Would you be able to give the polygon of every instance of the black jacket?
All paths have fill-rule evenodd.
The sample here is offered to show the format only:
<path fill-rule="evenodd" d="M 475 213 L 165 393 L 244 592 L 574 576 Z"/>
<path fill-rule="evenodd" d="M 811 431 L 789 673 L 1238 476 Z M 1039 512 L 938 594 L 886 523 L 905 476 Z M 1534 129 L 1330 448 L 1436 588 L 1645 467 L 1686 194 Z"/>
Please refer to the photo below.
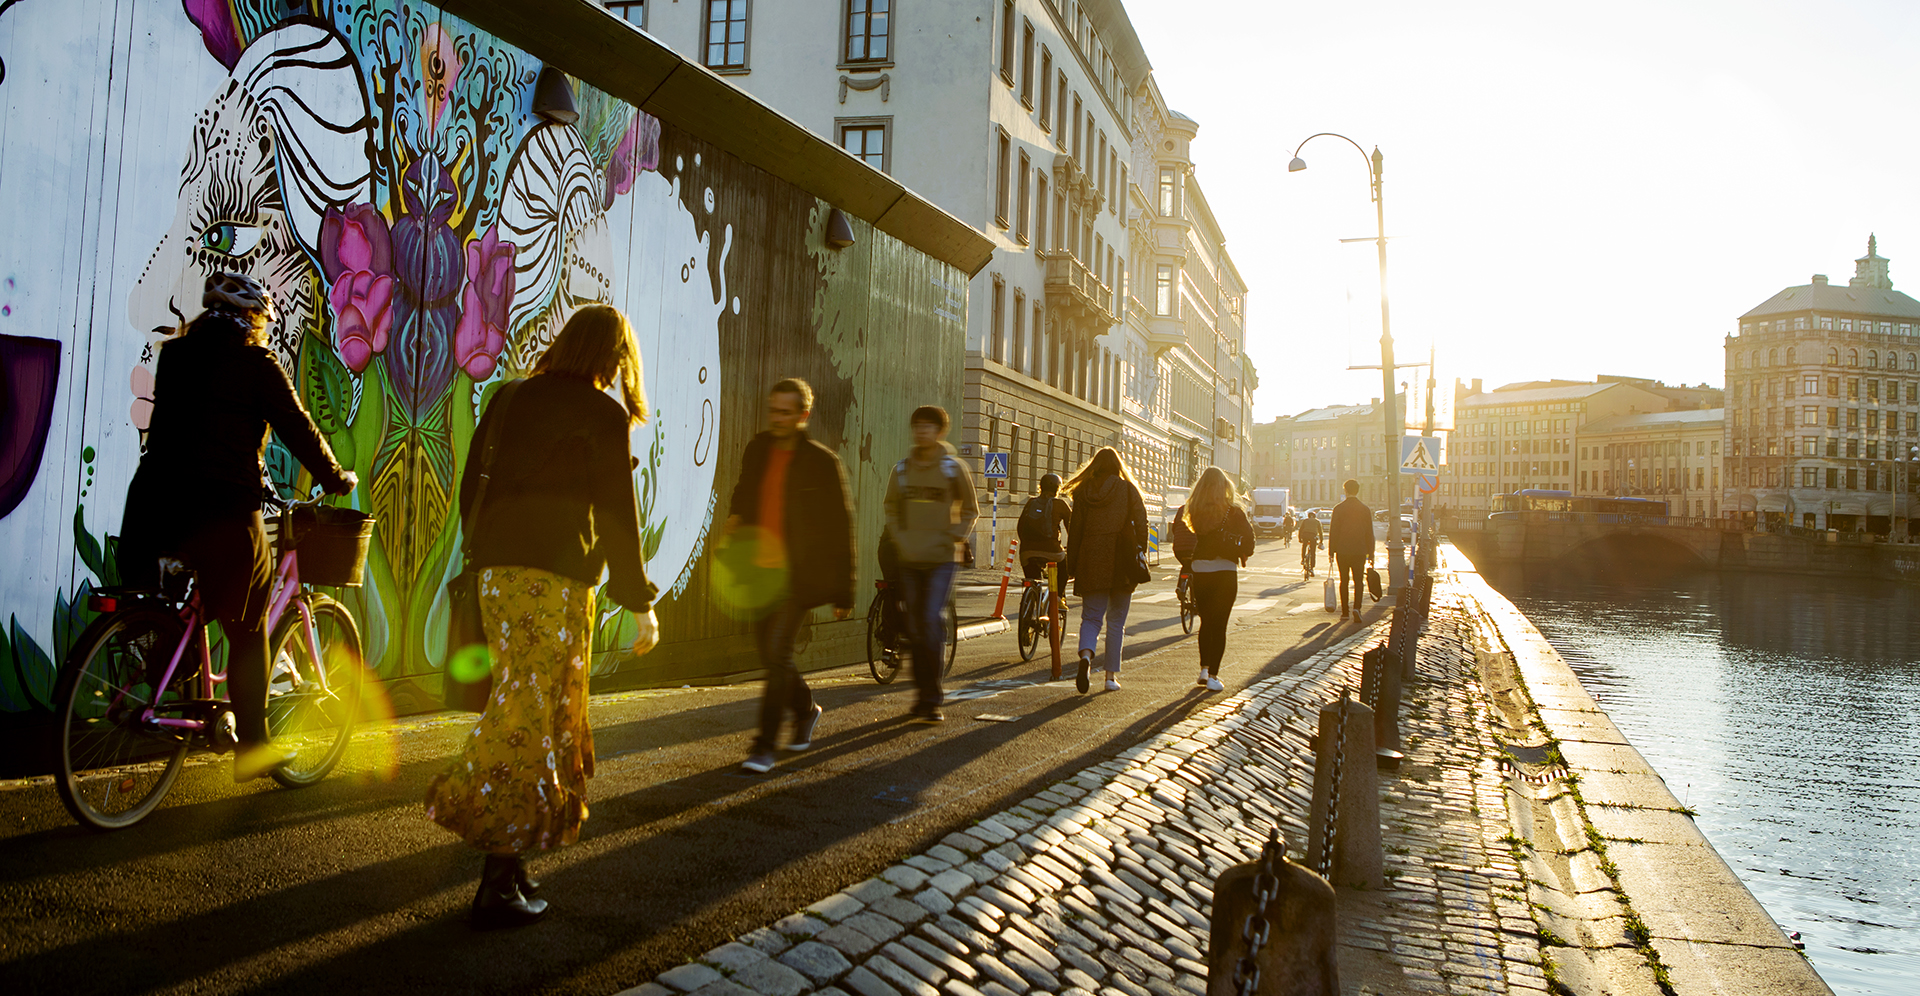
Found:
<path fill-rule="evenodd" d="M 1256 545 L 1255 535 L 1244 510 L 1239 505 L 1229 505 L 1225 520 L 1197 535 L 1195 547 L 1190 560 L 1242 560 L 1254 552 Z"/>
<path fill-rule="evenodd" d="M 631 611 L 646 612 L 658 591 L 646 577 L 639 530 L 626 408 L 586 380 L 550 374 L 531 377 L 516 388 L 500 431 L 484 508 L 479 511 L 470 546 L 472 567 L 517 566 L 537 568 L 596 585 L 604 569 L 609 572 L 608 596 Z M 487 436 L 501 410 L 497 393 L 484 412 L 470 444 L 459 493 L 461 514 L 465 517 L 475 500 Z"/>
<path fill-rule="evenodd" d="M 854 562 L 849 491 L 844 470 L 836 453 L 801 432 L 785 478 L 784 527 L 792 599 L 803 609 L 825 604 L 850 610 L 853 606 Z M 730 500 L 728 514 L 739 516 L 743 524 L 758 524 L 760 487 L 774 436 L 763 430 L 748 443 L 740 476 Z"/>
<path fill-rule="evenodd" d="M 1375 549 L 1371 510 L 1356 497 L 1350 496 L 1334 507 L 1332 513 L 1328 541 L 1329 552 L 1336 555 L 1352 556 L 1365 556 Z"/>
<path fill-rule="evenodd" d="M 297 397 L 288 376 L 269 349 L 247 343 L 245 328 L 223 314 L 211 313 L 195 320 L 188 333 L 164 343 L 159 353 L 147 442 L 129 502 L 129 519 L 138 519 L 147 509 L 136 509 L 136 500 L 158 502 L 162 518 L 249 516 L 260 509 L 264 476 L 263 457 L 271 429 L 318 482 L 331 492 L 343 489 L 343 471 Z"/>

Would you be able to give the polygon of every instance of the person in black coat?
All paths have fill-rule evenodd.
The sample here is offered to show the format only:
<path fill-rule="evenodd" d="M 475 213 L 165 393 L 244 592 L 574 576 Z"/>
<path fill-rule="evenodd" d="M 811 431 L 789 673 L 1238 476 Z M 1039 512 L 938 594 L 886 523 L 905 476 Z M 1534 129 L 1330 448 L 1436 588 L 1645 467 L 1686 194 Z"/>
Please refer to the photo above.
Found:
<path fill-rule="evenodd" d="M 1189 560 L 1194 601 L 1200 619 L 1199 650 L 1201 670 L 1195 682 L 1213 691 L 1225 690 L 1218 677 L 1234 600 L 1237 596 L 1237 570 L 1255 550 L 1255 535 L 1239 495 L 1225 472 L 1212 465 L 1204 470 L 1192 489 L 1189 501 L 1178 513 L 1174 528 L 1177 543 L 1181 532 L 1188 532 L 1194 539 Z"/>
<path fill-rule="evenodd" d="M 1347 479 L 1343 486 L 1347 497 L 1333 509 L 1329 530 L 1329 551 L 1337 564 L 1340 580 L 1341 620 L 1358 619 L 1365 593 L 1365 570 L 1367 561 L 1371 559 L 1375 545 L 1371 510 L 1358 498 L 1359 484 L 1357 480 Z M 1352 601 L 1349 603 L 1349 584 L 1352 590 Z"/>
<path fill-rule="evenodd" d="M 814 395 L 809 385 L 796 377 L 777 382 L 768 393 L 768 430 L 753 437 L 744 455 L 741 475 L 731 496 L 722 540 L 730 544 L 742 526 L 754 526 L 753 566 L 785 577 L 785 591 L 776 594 L 755 628 L 757 647 L 766 675 L 757 734 L 742 769 L 763 774 L 774 766 L 780 728 L 787 714 L 793 714 L 796 732 L 786 746 L 791 752 L 809 749 L 824 708 L 816 702 L 793 660 L 795 636 L 807 613 L 816 606 L 831 603 L 835 620 L 848 619 L 853 609 L 854 561 L 849 491 L 843 466 L 834 452 L 805 433 Z"/>
<path fill-rule="evenodd" d="M 272 573 L 261 508 L 266 479 L 263 457 L 271 429 L 328 494 L 347 494 L 358 480 L 340 467 L 267 344 L 269 329 L 279 321 L 271 296 L 252 277 L 217 272 L 206 279 L 202 304 L 206 310 L 160 349 L 145 452 L 128 489 L 116 558 L 123 583 L 135 589 L 159 586 L 159 557 L 174 556 L 193 568 L 206 614 L 220 621 L 230 648 L 228 694 L 236 722 L 235 781 L 264 775 L 286 759 L 267 745 L 268 650 L 265 617 Z"/>

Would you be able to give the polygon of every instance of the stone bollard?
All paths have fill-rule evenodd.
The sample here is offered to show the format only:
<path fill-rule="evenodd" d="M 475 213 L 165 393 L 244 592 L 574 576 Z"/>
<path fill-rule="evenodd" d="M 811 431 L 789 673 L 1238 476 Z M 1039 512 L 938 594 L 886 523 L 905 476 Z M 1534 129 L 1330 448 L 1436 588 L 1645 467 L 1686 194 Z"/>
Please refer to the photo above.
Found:
<path fill-rule="evenodd" d="M 1383 886 L 1384 862 L 1379 817 L 1378 775 L 1374 764 L 1374 712 L 1361 702 L 1347 703 L 1342 770 L 1332 864 L 1327 879 L 1335 885 L 1377 889 Z M 1315 775 L 1308 846 L 1303 860 L 1311 867 L 1317 867 L 1325 846 L 1327 809 L 1332 779 L 1341 704 L 1338 700 L 1321 709 L 1317 737 Z"/>
<path fill-rule="evenodd" d="M 1362 688 L 1367 690 L 1367 703 L 1374 711 L 1375 747 L 1398 751 L 1402 747 L 1398 726 L 1398 716 L 1402 695 L 1402 679 L 1400 657 L 1389 646 L 1381 645 L 1367 651 L 1363 654 Z"/>
<path fill-rule="evenodd" d="M 1207 957 L 1208 973 L 1207 996 L 1238 996 L 1236 968 L 1249 951 L 1249 917 L 1258 911 L 1264 916 L 1266 937 L 1252 961 L 1258 974 L 1253 991 L 1261 996 L 1339 996 L 1336 903 L 1334 890 L 1323 877 L 1287 859 L 1279 843 L 1270 841 L 1269 850 L 1274 862 L 1274 881 L 1268 884 L 1273 893 L 1262 911 L 1255 897 L 1264 860 L 1235 865 L 1220 874 L 1214 889 Z"/>

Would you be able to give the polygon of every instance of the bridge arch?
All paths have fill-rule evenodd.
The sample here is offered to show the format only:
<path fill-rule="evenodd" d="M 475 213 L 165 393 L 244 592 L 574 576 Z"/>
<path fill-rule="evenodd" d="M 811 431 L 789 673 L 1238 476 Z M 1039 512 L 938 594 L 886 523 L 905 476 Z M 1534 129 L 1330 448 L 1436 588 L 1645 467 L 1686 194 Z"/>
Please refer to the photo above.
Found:
<path fill-rule="evenodd" d="M 1712 556 L 1685 539 L 1669 534 L 1666 530 L 1629 528 L 1600 531 L 1573 544 L 1557 559 L 1564 563 L 1618 567 L 1638 564 L 1657 565 L 1664 567 L 1691 567 L 1710 568 L 1716 566 L 1718 533 L 1713 533 L 1715 548 Z"/>

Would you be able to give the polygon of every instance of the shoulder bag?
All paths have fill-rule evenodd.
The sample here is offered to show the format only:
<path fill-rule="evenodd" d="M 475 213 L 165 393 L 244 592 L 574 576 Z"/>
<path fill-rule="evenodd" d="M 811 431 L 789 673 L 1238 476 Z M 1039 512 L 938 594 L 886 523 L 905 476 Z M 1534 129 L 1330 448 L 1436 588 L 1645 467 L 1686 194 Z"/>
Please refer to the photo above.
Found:
<path fill-rule="evenodd" d="M 1115 540 L 1114 565 L 1114 582 L 1118 583 L 1124 581 L 1136 586 L 1146 583 L 1152 579 L 1147 565 L 1145 550 L 1136 542 L 1133 527 L 1136 521 L 1132 513 L 1133 500 L 1129 500 L 1128 516 Z M 1137 490 L 1127 483 L 1127 489 L 1137 496 Z"/>
<path fill-rule="evenodd" d="M 502 386 L 493 403 L 499 408 L 482 442 L 480 474 L 473 502 L 462 522 L 462 572 L 446 583 L 448 610 L 447 652 L 444 673 L 443 698 L 445 708 L 457 711 L 484 712 L 491 689 L 491 666 L 479 597 L 479 579 L 471 564 L 472 547 L 485 502 L 492 464 L 512 397 L 523 381 L 514 380 Z"/>

